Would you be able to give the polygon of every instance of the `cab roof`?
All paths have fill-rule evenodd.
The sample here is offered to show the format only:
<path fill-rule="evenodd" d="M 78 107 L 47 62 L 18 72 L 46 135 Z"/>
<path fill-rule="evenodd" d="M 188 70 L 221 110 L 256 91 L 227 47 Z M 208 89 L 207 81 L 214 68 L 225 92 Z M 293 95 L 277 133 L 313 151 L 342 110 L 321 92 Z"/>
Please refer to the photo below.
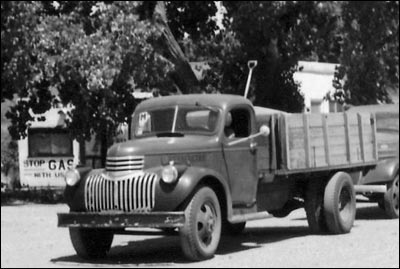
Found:
<path fill-rule="evenodd" d="M 150 99 L 144 101 L 138 105 L 137 110 L 145 110 L 157 107 L 165 107 L 179 105 L 196 105 L 197 102 L 202 105 L 213 106 L 224 108 L 236 105 L 245 104 L 252 105 L 250 101 L 241 96 L 237 95 L 221 94 L 187 94 L 185 95 L 178 95 L 158 97 Z"/>

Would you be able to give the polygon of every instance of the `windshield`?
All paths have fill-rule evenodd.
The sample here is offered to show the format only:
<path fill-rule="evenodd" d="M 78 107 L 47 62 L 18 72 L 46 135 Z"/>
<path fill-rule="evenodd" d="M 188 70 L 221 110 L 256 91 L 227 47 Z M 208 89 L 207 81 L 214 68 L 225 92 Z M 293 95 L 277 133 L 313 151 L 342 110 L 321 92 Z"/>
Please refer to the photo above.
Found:
<path fill-rule="evenodd" d="M 220 114 L 218 110 L 210 107 L 186 106 L 173 106 L 175 107 L 162 108 L 146 111 L 142 111 L 134 116 L 133 121 L 133 132 L 135 137 L 154 136 L 183 136 L 186 134 L 205 134 L 205 135 L 213 133 L 216 129 Z"/>

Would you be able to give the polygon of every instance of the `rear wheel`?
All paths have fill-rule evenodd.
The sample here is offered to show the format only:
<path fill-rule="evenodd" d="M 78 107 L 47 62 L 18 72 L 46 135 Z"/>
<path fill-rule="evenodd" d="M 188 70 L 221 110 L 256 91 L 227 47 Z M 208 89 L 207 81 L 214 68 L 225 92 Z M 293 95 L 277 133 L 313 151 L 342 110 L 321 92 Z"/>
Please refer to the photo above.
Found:
<path fill-rule="evenodd" d="M 81 257 L 85 259 L 93 259 L 105 257 L 111 246 L 114 234 L 111 230 L 107 229 L 99 229 L 77 228 L 69 228 L 70 238 L 73 246 L 77 254 Z"/>
<path fill-rule="evenodd" d="M 221 234 L 221 211 L 218 199 L 214 191 L 208 187 L 201 187 L 195 194 L 191 200 L 185 211 L 186 220 L 185 225 L 181 228 L 180 233 L 182 250 L 186 257 L 192 260 L 202 260 L 212 258 L 214 255 L 219 243 Z"/>
<path fill-rule="evenodd" d="M 385 193 L 384 198 L 384 208 L 387 216 L 393 219 L 395 219 L 399 218 L 399 177 L 398 174 L 391 184 L 387 192 Z"/>
<path fill-rule="evenodd" d="M 346 173 L 342 172 L 338 172 L 331 178 L 327 185 L 325 189 L 324 200 L 324 211 L 326 222 L 329 232 L 336 234 L 349 233 L 354 223 L 356 211 L 356 204 L 355 193 L 352 181 L 350 176 Z"/>

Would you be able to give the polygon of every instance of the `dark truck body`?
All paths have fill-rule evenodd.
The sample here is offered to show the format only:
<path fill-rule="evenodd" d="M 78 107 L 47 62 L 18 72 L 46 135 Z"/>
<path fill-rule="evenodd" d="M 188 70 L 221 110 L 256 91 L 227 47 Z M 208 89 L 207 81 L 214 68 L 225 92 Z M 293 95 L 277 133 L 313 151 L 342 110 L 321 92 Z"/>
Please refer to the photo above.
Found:
<path fill-rule="evenodd" d="M 93 257 L 100 253 L 91 250 L 85 240 L 93 231 L 99 237 L 99 231 L 107 238 L 125 228 L 134 227 L 179 228 L 184 253 L 188 258 L 196 260 L 212 257 L 218 245 L 221 229 L 233 231 L 243 229 L 246 221 L 271 216 L 283 217 L 299 207 L 305 207 L 311 230 L 315 232 L 345 233 L 350 231 L 355 215 L 355 195 L 353 185 L 357 185 L 369 171 L 375 170 L 378 159 L 375 115 L 368 113 L 343 113 L 324 115 L 290 114 L 274 110 L 254 108 L 250 102 L 242 97 L 227 95 L 186 95 L 158 98 L 142 102 L 135 111 L 133 121 L 132 140 L 112 146 L 108 151 L 106 168 L 98 170 L 79 169 L 80 179 L 76 185 L 66 187 L 65 194 L 71 212 L 59 214 L 59 226 L 70 227 L 71 239 L 78 254 L 84 257 Z M 211 120 L 211 114 L 219 115 L 213 129 L 202 128 L 201 124 Z M 236 134 L 233 139 L 228 134 L 229 127 Z M 153 132 L 157 127 L 164 132 Z M 321 205 L 326 212 L 321 215 Z M 101 248 L 103 255 L 107 249 Z M 174 181 L 169 182 L 170 174 Z"/>

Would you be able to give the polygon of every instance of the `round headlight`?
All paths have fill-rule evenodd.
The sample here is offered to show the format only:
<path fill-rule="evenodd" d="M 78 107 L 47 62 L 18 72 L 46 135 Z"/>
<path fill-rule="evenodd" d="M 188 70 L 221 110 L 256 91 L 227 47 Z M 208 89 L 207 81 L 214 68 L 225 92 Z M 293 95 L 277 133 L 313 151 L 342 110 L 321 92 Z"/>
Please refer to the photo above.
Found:
<path fill-rule="evenodd" d="M 69 186 L 73 186 L 77 184 L 80 179 L 80 175 L 79 172 L 75 169 L 70 169 L 72 170 L 68 170 L 65 174 L 65 180 L 67 185 Z"/>
<path fill-rule="evenodd" d="M 176 182 L 176 181 L 178 178 L 178 172 L 175 166 L 171 165 L 164 167 L 162 171 L 162 179 L 165 183 L 169 183 L 170 184 Z"/>

